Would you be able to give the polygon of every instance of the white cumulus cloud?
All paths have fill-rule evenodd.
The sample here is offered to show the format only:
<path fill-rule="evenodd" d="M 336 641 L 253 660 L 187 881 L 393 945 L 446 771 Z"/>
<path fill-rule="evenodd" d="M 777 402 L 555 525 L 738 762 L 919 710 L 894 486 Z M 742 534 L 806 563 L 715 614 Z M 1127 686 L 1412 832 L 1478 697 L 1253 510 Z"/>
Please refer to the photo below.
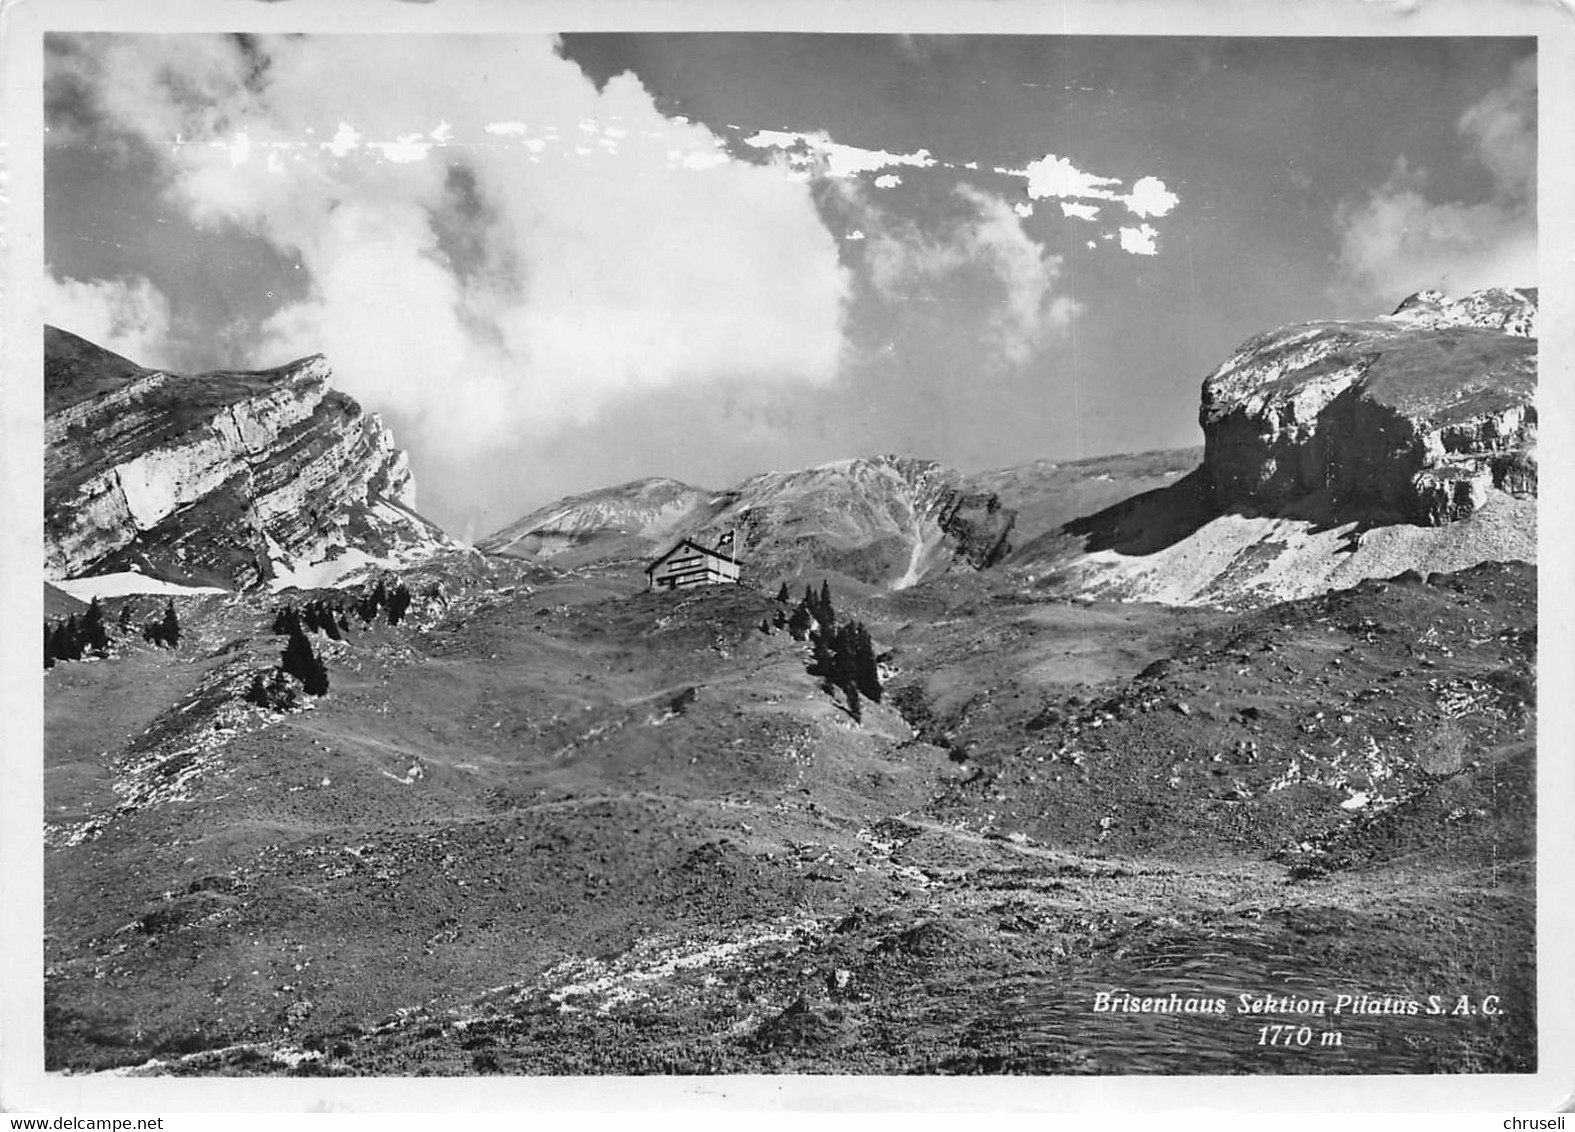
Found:
<path fill-rule="evenodd" d="M 1121 248 L 1130 254 L 1152 256 L 1157 254 L 1157 232 L 1151 225 L 1143 224 L 1137 227 L 1120 227 L 1119 232 L 1119 240 Z"/>
<path fill-rule="evenodd" d="M 1078 198 L 1115 199 L 1116 193 L 1108 186 L 1119 185 L 1119 179 L 1090 173 L 1076 167 L 1069 159 L 1052 154 L 1047 155 L 1019 170 L 1000 169 L 1001 173 L 1026 177 L 1028 194 L 1035 199 L 1052 198 Z"/>
<path fill-rule="evenodd" d="M 1025 178 L 1027 195 L 1034 200 L 1057 199 L 1064 216 L 1092 221 L 1100 217 L 1101 205 L 1093 202 L 1118 202 L 1134 215 L 1143 219 L 1164 217 L 1180 203 L 1180 198 L 1158 176 L 1146 175 L 1138 178 L 1127 191 L 1121 191 L 1122 179 L 1082 170 L 1068 158 L 1051 153 L 1019 169 L 997 167 L 996 171 L 1004 175 Z M 1121 228 L 1119 236 L 1122 247 L 1135 254 L 1156 254 L 1157 231 L 1147 223 L 1135 228 Z"/>
<path fill-rule="evenodd" d="M 166 341 L 170 321 L 169 300 L 146 278 L 83 280 L 57 277 L 47 272 L 42 294 L 44 322 L 82 337 L 145 367 L 158 368 L 171 364 Z"/>
<path fill-rule="evenodd" d="M 874 150 L 836 142 L 824 131 L 807 132 L 760 130 L 743 141 L 753 148 L 780 151 L 792 168 L 836 178 L 847 178 L 888 168 L 902 166 L 924 168 L 938 164 L 926 148 L 912 153 L 894 153 L 884 150 Z"/>
<path fill-rule="evenodd" d="M 1135 182 L 1131 191 L 1120 198 L 1131 212 L 1140 217 L 1164 217 L 1179 203 L 1179 197 L 1167 187 L 1163 181 L 1153 176 L 1145 176 Z"/>
<path fill-rule="evenodd" d="M 1368 299 L 1390 304 L 1417 290 L 1436 289 L 1455 294 L 1490 286 L 1527 286 L 1536 284 L 1536 185 L 1537 117 L 1536 60 L 1528 57 L 1517 64 L 1507 78 L 1463 114 L 1456 125 L 1475 159 L 1491 173 L 1492 187 L 1488 199 L 1472 202 L 1436 199 L 1430 191 L 1431 174 L 1399 158 L 1387 180 L 1364 198 L 1343 200 L 1335 211 L 1334 224 L 1340 239 L 1339 263 L 1345 286 Z"/>
<path fill-rule="evenodd" d="M 99 120 L 166 159 L 169 194 L 195 222 L 233 224 L 257 233 L 303 265 L 310 289 L 263 326 L 258 365 L 320 351 L 328 355 L 339 386 L 372 407 L 390 411 L 423 442 L 473 451 L 545 434 L 569 422 L 587 420 L 624 396 L 697 382 L 831 381 L 842 359 L 847 276 L 809 190 L 774 167 L 729 160 L 721 141 L 702 125 L 663 115 L 637 79 L 625 73 L 598 88 L 546 38 L 371 36 L 353 43 L 342 37 L 178 36 L 82 36 L 51 65 L 91 93 Z M 260 160 L 231 160 L 239 136 L 251 149 L 287 154 L 281 173 Z M 77 292 L 74 301 L 103 306 L 116 296 Z M 560 137 L 603 141 L 577 155 Z M 122 341 L 153 324 L 122 319 Z"/>
<path fill-rule="evenodd" d="M 955 193 L 970 206 L 968 215 L 936 234 L 925 234 L 910 222 L 869 211 L 866 216 L 867 243 L 866 258 L 875 287 L 891 301 L 905 301 L 911 288 L 968 268 L 984 271 L 1000 289 L 1001 300 L 992 304 L 984 343 L 1003 361 L 1022 365 L 1066 327 L 1079 311 L 1079 305 L 1061 290 L 1062 259 L 1045 251 L 1025 230 L 1022 217 L 1005 199 L 965 183 L 956 186 Z"/>

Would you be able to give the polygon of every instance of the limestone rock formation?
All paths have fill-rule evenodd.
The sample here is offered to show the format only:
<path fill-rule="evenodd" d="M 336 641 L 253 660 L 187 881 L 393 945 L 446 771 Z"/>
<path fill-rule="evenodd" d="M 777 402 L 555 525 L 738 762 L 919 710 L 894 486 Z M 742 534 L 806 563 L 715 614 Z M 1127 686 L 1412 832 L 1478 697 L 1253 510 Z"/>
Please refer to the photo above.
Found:
<path fill-rule="evenodd" d="M 271 370 L 180 375 L 142 367 L 63 330 L 45 328 L 45 574 L 53 580 L 133 569 L 162 577 L 242 588 L 353 562 L 398 560 L 451 545 L 440 530 L 415 512 L 414 486 L 407 461 L 378 419 L 329 386 L 330 368 L 320 355 Z"/>
<path fill-rule="evenodd" d="M 1355 322 L 1326 321 L 1291 326 L 1252 338 L 1204 382 L 1200 421 L 1205 434 L 1205 467 L 1215 504 L 1220 509 L 1271 514 L 1306 496 L 1321 496 L 1339 509 L 1368 508 L 1420 525 L 1440 525 L 1466 517 L 1481 507 L 1493 489 L 1516 495 L 1536 494 L 1536 290 L 1489 289 L 1453 301 L 1434 291 L 1411 296 L 1390 316 Z"/>

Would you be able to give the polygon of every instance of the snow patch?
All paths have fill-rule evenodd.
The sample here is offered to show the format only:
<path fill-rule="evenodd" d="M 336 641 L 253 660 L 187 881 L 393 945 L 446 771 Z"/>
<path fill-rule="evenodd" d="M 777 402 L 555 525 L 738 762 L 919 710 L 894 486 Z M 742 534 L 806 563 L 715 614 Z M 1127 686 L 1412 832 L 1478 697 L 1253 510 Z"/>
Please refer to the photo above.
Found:
<path fill-rule="evenodd" d="M 270 582 L 270 591 L 277 593 L 287 588 L 311 589 L 331 586 L 348 575 L 363 568 L 383 566 L 381 560 L 357 548 L 347 548 L 335 558 L 315 563 L 308 563 L 282 570 Z"/>
<path fill-rule="evenodd" d="M 84 601 L 90 601 L 94 598 L 106 598 L 133 595 L 148 595 L 190 596 L 202 594 L 225 594 L 231 592 L 221 587 L 180 584 L 150 577 L 134 571 L 123 572 L 56 581 L 51 583 L 69 595 Z"/>

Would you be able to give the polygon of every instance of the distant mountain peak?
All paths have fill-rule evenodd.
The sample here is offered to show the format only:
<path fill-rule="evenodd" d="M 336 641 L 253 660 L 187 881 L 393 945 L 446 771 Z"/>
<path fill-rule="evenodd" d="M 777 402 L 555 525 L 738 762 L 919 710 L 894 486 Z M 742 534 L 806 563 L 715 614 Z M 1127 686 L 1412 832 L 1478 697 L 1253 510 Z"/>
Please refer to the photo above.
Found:
<path fill-rule="evenodd" d="M 477 542 L 477 548 L 486 552 L 534 558 L 551 558 L 597 540 L 631 537 L 656 543 L 676 531 L 714 496 L 713 491 L 666 477 L 649 477 L 568 496 L 535 510 Z"/>
<path fill-rule="evenodd" d="M 737 532 L 748 574 L 762 583 L 814 572 L 839 572 L 873 585 L 901 587 L 959 563 L 976 568 L 992 564 L 1004 554 L 1013 516 L 991 493 L 966 491 L 961 474 L 932 460 L 891 454 L 844 458 L 801 469 L 763 472 L 718 492 L 667 479 L 641 480 L 571 496 L 540 508 L 478 543 L 480 550 L 571 563 L 594 558 L 649 557 L 687 536 L 708 547 L 729 532 Z"/>

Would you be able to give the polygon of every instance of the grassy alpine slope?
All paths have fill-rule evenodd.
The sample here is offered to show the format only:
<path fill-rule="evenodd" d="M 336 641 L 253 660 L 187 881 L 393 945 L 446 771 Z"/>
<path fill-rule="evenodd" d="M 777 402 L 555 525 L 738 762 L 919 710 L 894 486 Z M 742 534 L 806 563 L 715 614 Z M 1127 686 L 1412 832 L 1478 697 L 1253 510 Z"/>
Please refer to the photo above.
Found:
<path fill-rule="evenodd" d="M 191 1074 L 1344 1072 L 1525 1071 L 1534 1068 L 1535 568 L 1516 563 L 1379 583 L 1246 613 L 1054 598 L 1005 572 L 955 573 L 891 594 L 832 579 L 839 617 L 864 620 L 886 656 L 886 695 L 856 723 L 805 669 L 808 646 L 758 626 L 776 612 L 775 584 L 653 596 L 629 563 L 562 572 L 507 558 L 442 560 L 408 577 L 417 599 L 405 621 L 313 639 L 333 682 L 309 710 L 278 714 L 240 700 L 252 673 L 277 659 L 273 598 L 240 595 L 183 599 L 179 650 L 118 641 L 112 659 L 61 664 L 47 674 L 46 1042 L 49 1068 Z M 1419 1001 L 1497 995 L 1497 1015 L 1238 1016 L 1238 994 L 1325 998 L 1345 994 Z M 1226 1015 L 1096 1012 L 1099 992 L 1162 995 L 1227 999 Z M 1311 1047 L 1260 1044 L 1261 1025 L 1309 1023 Z"/>

